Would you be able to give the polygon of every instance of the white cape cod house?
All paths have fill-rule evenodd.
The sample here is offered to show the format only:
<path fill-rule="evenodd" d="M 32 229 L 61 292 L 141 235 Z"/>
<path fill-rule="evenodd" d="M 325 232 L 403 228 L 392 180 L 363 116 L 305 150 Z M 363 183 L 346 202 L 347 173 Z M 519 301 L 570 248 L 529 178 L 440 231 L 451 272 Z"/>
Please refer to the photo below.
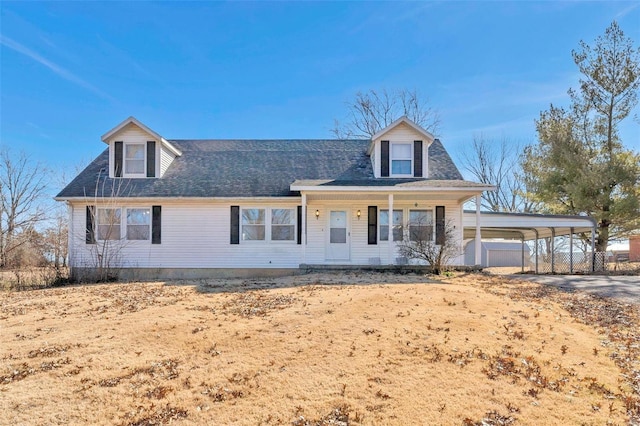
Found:
<path fill-rule="evenodd" d="M 463 203 L 493 187 L 464 180 L 440 141 L 404 116 L 368 140 L 168 140 L 131 116 L 101 137 L 108 148 L 59 193 L 56 199 L 67 203 L 70 215 L 69 264 L 75 276 L 100 266 L 114 269 L 123 278 L 190 278 L 231 275 L 274 275 L 299 270 L 301 265 L 390 265 L 406 262 L 397 253 L 397 240 L 402 238 L 402 227 L 417 223 L 430 225 L 434 242 L 440 241 L 444 223 L 453 228 L 460 254 L 452 263 L 463 266 Z M 474 226 L 479 237 L 479 219 Z"/>

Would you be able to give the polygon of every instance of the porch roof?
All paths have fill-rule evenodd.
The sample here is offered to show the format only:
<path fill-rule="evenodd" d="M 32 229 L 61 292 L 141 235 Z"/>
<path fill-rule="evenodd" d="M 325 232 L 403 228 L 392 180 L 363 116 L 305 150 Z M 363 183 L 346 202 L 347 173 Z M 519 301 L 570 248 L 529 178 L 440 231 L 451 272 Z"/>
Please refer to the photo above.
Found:
<path fill-rule="evenodd" d="M 568 235 L 572 233 L 590 233 L 596 225 L 595 219 L 585 216 L 555 215 L 545 214 L 508 213 L 486 212 L 480 212 L 480 218 L 481 232 L 482 238 L 524 239 L 531 240 L 536 239 L 536 232 L 538 238 L 550 237 L 554 234 L 558 236 Z M 464 210 L 463 217 L 464 239 L 475 238 L 476 218 L 476 211 Z"/>

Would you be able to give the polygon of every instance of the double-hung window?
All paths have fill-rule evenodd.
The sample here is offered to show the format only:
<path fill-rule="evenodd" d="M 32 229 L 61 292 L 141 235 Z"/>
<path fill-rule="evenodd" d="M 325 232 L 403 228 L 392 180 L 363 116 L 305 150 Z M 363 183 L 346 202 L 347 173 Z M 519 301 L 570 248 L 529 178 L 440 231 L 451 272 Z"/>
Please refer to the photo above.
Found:
<path fill-rule="evenodd" d="M 412 145 L 409 143 L 391 143 L 391 174 L 397 176 L 412 176 Z"/>
<path fill-rule="evenodd" d="M 393 210 L 392 227 L 393 241 L 403 241 L 403 210 Z M 389 241 L 389 215 L 388 210 L 380 210 L 380 241 Z"/>
<path fill-rule="evenodd" d="M 276 241 L 293 241 L 295 237 L 295 218 L 294 209 L 271 209 L 271 240 Z"/>
<path fill-rule="evenodd" d="M 409 215 L 409 235 L 411 241 L 433 241 L 434 229 L 433 212 L 430 210 L 410 210 Z"/>
<path fill-rule="evenodd" d="M 126 143 L 124 146 L 124 173 L 127 175 L 145 175 L 145 155 L 146 145 L 142 143 Z"/>
<path fill-rule="evenodd" d="M 97 240 L 119 240 L 121 237 L 121 208 L 99 208 L 97 211 Z"/>
<path fill-rule="evenodd" d="M 126 240 L 150 240 L 151 213 L 149 208 L 128 208 L 126 211 Z"/>
<path fill-rule="evenodd" d="M 243 209 L 241 221 L 242 227 L 242 240 L 246 241 L 257 240 L 265 240 L 266 236 L 266 224 L 265 220 L 266 216 L 266 209 L 251 208 L 249 209 Z"/>

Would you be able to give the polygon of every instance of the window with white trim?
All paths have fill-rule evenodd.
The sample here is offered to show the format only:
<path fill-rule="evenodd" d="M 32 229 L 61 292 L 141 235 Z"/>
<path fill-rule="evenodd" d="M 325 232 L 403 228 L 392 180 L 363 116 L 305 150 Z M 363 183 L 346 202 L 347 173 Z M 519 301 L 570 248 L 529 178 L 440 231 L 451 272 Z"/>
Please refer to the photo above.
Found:
<path fill-rule="evenodd" d="M 124 173 L 127 175 L 145 175 L 145 158 L 146 144 L 142 143 L 124 143 Z"/>
<path fill-rule="evenodd" d="M 433 210 L 410 210 L 409 215 L 409 236 L 411 241 L 432 241 L 434 238 L 434 229 Z"/>
<path fill-rule="evenodd" d="M 271 209 L 271 240 L 276 241 L 293 241 L 295 237 L 295 223 L 296 217 L 294 209 Z"/>
<path fill-rule="evenodd" d="M 97 208 L 97 218 L 96 223 L 97 239 L 102 241 L 111 240 L 119 240 L 121 237 L 121 208 Z"/>
<path fill-rule="evenodd" d="M 242 241 L 261 240 L 265 240 L 266 236 L 266 226 L 265 217 L 266 219 L 265 209 L 252 208 L 248 209 L 242 209 L 241 220 Z"/>
<path fill-rule="evenodd" d="M 390 151 L 391 169 L 391 176 L 412 176 L 412 144 L 408 143 L 392 143 Z"/>
<path fill-rule="evenodd" d="M 151 232 L 151 212 L 149 208 L 126 208 L 126 240 L 149 240 Z"/>
<path fill-rule="evenodd" d="M 393 210 L 392 227 L 393 241 L 403 241 L 403 210 Z M 380 210 L 380 241 L 389 241 L 389 217 L 388 210 Z"/>

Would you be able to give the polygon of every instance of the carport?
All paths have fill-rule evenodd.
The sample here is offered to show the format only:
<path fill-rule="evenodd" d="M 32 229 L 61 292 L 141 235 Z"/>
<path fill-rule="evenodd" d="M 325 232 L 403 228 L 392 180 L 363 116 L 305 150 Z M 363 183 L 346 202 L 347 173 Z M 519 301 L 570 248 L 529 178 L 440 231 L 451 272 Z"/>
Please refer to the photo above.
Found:
<path fill-rule="evenodd" d="M 591 254 L 595 253 L 595 240 L 596 222 L 592 217 L 583 216 L 515 213 L 506 213 L 471 211 L 463 211 L 464 239 L 476 239 L 476 247 L 478 247 L 482 238 L 517 240 L 521 241 L 522 247 L 522 266 L 524 271 L 524 249 L 525 241 L 535 241 L 535 274 L 539 273 L 539 266 L 538 239 L 551 237 L 551 246 L 550 250 L 551 258 L 551 273 L 556 273 L 556 262 L 554 246 L 556 237 L 563 236 L 569 236 L 569 273 L 574 273 L 574 235 L 584 233 L 591 234 Z M 595 270 L 594 256 L 592 255 L 590 261 L 590 271 Z M 478 257 L 480 251 L 479 247 L 476 251 L 476 264 L 480 264 Z"/>

